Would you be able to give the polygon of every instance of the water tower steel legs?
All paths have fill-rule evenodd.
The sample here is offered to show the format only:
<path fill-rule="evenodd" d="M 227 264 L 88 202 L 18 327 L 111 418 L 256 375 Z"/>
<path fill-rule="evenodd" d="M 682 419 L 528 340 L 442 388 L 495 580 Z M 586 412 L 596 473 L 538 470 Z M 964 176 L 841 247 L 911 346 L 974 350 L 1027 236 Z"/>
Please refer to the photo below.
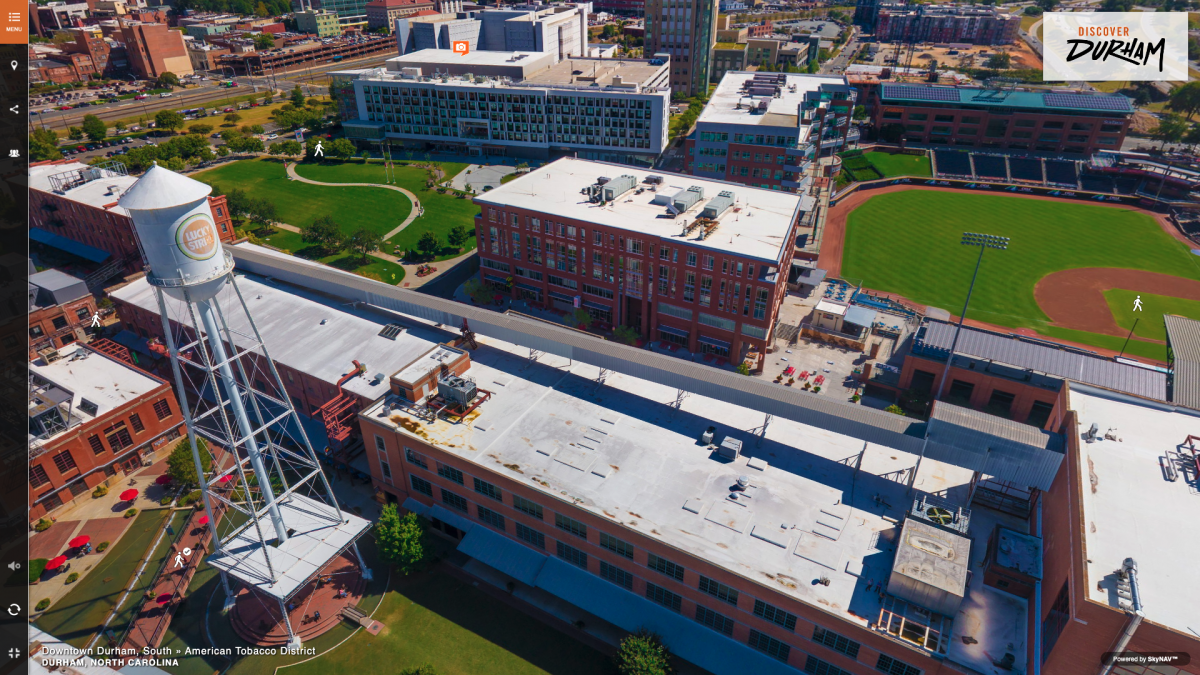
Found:
<path fill-rule="evenodd" d="M 213 531 L 214 552 L 220 552 L 221 542 L 217 532 L 217 520 L 213 511 L 208 489 L 208 478 L 200 468 L 201 464 L 197 440 L 190 407 L 187 403 L 184 383 L 163 294 L 161 289 L 155 287 L 155 294 L 159 307 L 165 338 L 170 355 L 170 360 L 176 387 L 176 391 L 187 428 L 187 434 L 197 472 L 203 504 L 209 524 Z M 230 607 L 234 596 L 229 585 L 226 572 L 222 570 L 219 574 L 226 598 L 226 610 Z"/>
<path fill-rule="evenodd" d="M 279 598 L 278 602 L 289 638 L 288 643 L 288 647 L 293 649 L 301 647 L 300 638 L 294 633 L 289 617 L 285 600 Z"/>

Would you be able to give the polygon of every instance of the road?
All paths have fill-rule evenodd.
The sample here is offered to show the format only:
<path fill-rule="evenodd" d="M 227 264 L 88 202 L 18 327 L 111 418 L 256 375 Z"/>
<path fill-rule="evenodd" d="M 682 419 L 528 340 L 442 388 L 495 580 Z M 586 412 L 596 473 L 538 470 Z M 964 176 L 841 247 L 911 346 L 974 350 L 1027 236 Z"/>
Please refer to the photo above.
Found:
<path fill-rule="evenodd" d="M 850 27 L 851 33 L 849 40 L 837 54 L 823 65 L 819 72 L 824 75 L 835 75 L 843 73 L 850 64 L 853 56 L 857 51 L 860 45 L 859 39 L 859 35 L 857 27 Z"/>
<path fill-rule="evenodd" d="M 177 110 L 200 107 L 239 96 L 274 90 L 286 92 L 301 83 L 308 95 L 326 94 L 326 87 L 315 82 L 324 79 L 319 77 L 333 71 L 381 66 L 393 54 L 372 56 L 353 61 L 347 61 L 267 76 L 239 76 L 233 79 L 240 85 L 235 88 L 223 88 L 212 82 L 206 82 L 200 86 L 177 90 L 168 98 L 153 97 L 139 101 L 130 99 L 114 103 L 62 111 L 51 108 L 29 115 L 30 128 L 42 126 L 58 130 L 81 125 L 84 115 L 93 114 L 106 122 L 142 116 L 148 119 L 160 110 Z"/>

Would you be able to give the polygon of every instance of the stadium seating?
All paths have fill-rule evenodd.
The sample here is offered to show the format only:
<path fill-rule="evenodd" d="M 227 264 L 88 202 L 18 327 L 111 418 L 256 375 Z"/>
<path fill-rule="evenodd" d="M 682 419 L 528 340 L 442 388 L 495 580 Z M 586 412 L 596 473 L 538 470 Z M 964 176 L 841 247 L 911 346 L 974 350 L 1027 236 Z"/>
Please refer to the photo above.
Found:
<path fill-rule="evenodd" d="M 1045 163 L 1046 178 L 1047 182 L 1062 185 L 1076 186 L 1078 177 L 1075 162 L 1060 160 L 1051 160 L 1047 159 Z"/>
<path fill-rule="evenodd" d="M 974 160 L 975 174 L 979 179 L 1007 180 L 1008 177 L 1004 157 L 1000 156 L 979 154 L 975 154 L 973 160 Z"/>
<path fill-rule="evenodd" d="M 1111 178 L 1104 176 L 1090 176 L 1085 174 L 1080 177 L 1080 184 L 1084 190 L 1094 192 L 1110 193 L 1115 191 L 1115 185 Z"/>
<path fill-rule="evenodd" d="M 971 176 L 972 174 L 970 163 L 967 153 L 953 150 L 935 150 L 934 153 L 939 175 L 954 176 Z"/>
<path fill-rule="evenodd" d="M 1010 157 L 1008 161 L 1011 174 L 1011 178 L 1015 181 L 1025 181 L 1041 183 L 1043 179 L 1041 159 Z"/>

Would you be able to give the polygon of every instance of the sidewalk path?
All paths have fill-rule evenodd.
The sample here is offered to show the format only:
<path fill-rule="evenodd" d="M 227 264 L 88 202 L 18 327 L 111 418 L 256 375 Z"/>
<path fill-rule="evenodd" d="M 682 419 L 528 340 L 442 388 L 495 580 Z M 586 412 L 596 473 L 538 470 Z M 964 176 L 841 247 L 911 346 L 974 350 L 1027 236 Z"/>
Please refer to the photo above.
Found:
<path fill-rule="evenodd" d="M 417 196 L 412 192 L 398 186 L 372 183 L 345 183 L 337 182 L 333 183 L 316 181 L 302 177 L 295 170 L 295 163 L 287 164 L 287 174 L 293 179 L 304 183 L 322 186 L 341 187 L 352 187 L 356 186 L 367 187 L 376 187 L 388 189 L 402 193 L 409 199 L 413 207 L 408 216 L 401 224 L 383 236 L 385 241 L 397 235 L 422 213 Z M 298 228 L 289 226 L 282 228 L 298 232 Z"/>

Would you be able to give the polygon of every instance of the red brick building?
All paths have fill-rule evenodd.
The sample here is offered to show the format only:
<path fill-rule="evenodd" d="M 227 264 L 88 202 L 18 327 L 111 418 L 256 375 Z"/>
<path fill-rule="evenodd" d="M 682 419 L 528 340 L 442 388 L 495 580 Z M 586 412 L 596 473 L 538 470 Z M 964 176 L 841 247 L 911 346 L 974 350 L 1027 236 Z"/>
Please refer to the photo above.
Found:
<path fill-rule="evenodd" d="M 123 263 L 128 273 L 142 270 L 142 263 L 131 218 L 117 205 L 118 197 L 138 179 L 120 171 L 87 166 L 73 160 L 61 160 L 32 165 L 30 171 L 30 227 L 108 252 Z M 215 221 L 222 240 L 228 242 L 234 240 L 234 230 L 224 196 L 209 197 Z"/>
<path fill-rule="evenodd" d="M 567 312 L 583 308 L 599 323 L 633 328 L 643 337 L 740 364 L 750 354 L 765 354 L 786 285 L 798 225 L 804 213 L 800 196 L 680 175 L 654 173 L 630 167 L 573 159 L 561 159 L 474 199 L 483 212 L 476 218 L 481 281 L 501 293 L 543 307 Z M 582 191 L 592 196 L 575 197 Z"/>
<path fill-rule="evenodd" d="M 181 30 L 172 30 L 164 23 L 122 22 L 121 27 L 122 40 L 125 45 L 130 69 L 135 76 L 142 79 L 155 79 L 165 72 L 170 72 L 178 76 L 191 75 L 193 71 Z"/>
<path fill-rule="evenodd" d="M 1017 39 L 1021 21 L 1019 17 L 989 7 L 950 5 L 911 5 L 887 4 L 879 8 L 874 33 L 879 42 L 906 42 L 965 43 L 981 45 L 1011 44 Z"/>
<path fill-rule="evenodd" d="M 97 313 L 96 302 L 83 280 L 53 269 L 29 275 L 31 297 L 29 319 L 29 360 L 37 359 L 39 351 L 59 349 L 77 341 L 91 332 L 92 317 Z"/>
<path fill-rule="evenodd" d="M 393 31 L 396 19 L 414 15 L 424 10 L 433 10 L 435 5 L 434 0 L 372 0 L 365 5 L 368 30 L 375 30 L 379 28 L 387 28 L 389 33 Z"/>
<path fill-rule="evenodd" d="M 29 518 L 31 523 L 76 499 L 90 499 L 90 491 L 96 486 L 152 461 L 185 432 L 183 417 L 172 390 L 166 381 L 121 360 L 80 343 L 60 350 L 58 360 L 39 359 L 30 365 L 30 393 Z"/>

